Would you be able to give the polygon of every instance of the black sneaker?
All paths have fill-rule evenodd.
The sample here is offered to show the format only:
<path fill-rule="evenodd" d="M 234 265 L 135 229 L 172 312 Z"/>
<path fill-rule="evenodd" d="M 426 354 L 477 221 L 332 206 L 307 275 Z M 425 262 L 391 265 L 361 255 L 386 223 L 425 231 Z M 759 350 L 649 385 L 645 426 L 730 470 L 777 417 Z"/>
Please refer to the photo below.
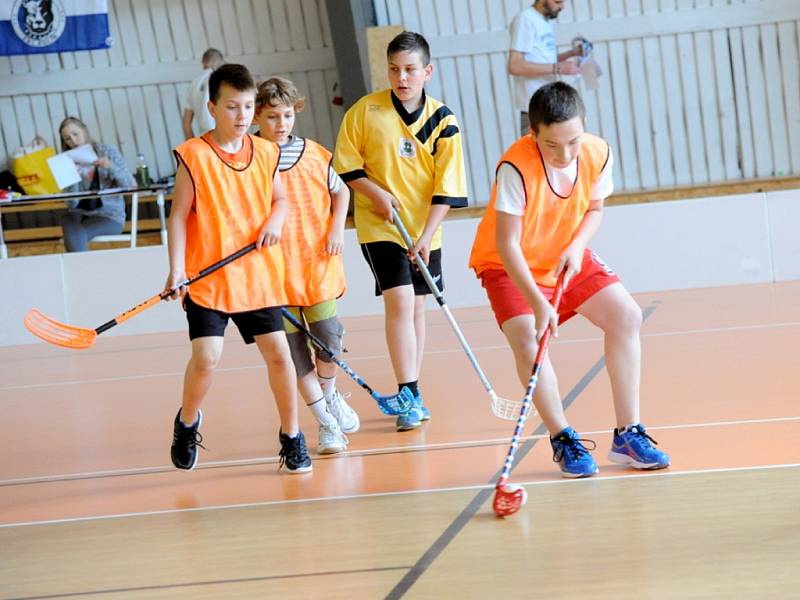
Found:
<path fill-rule="evenodd" d="M 197 465 L 198 458 L 197 445 L 205 449 L 201 442 L 203 439 L 199 431 L 199 428 L 202 422 L 202 411 L 198 411 L 198 418 L 195 424 L 191 426 L 185 426 L 180 419 L 181 411 L 179 410 L 175 418 L 173 439 L 171 449 L 171 457 L 173 465 L 179 469 L 192 470 Z"/>
<path fill-rule="evenodd" d="M 312 464 L 307 450 L 305 438 L 302 432 L 298 432 L 297 436 L 291 438 L 280 431 L 279 436 L 280 445 L 281 443 L 279 470 L 284 470 L 290 473 L 305 473 L 312 471 Z"/>

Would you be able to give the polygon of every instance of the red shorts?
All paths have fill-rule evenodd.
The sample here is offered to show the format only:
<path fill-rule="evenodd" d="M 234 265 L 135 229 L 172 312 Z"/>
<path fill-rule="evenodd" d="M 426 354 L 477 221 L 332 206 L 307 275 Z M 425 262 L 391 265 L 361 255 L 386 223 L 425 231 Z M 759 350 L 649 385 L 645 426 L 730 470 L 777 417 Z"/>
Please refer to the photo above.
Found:
<path fill-rule="evenodd" d="M 604 288 L 619 281 L 618 276 L 595 254 L 587 248 L 584 253 L 581 271 L 573 276 L 563 294 L 559 309 L 559 323 L 563 323 L 576 314 L 576 309 L 591 297 Z M 533 315 L 533 311 L 527 300 L 504 270 L 486 270 L 480 276 L 483 286 L 486 290 L 489 300 L 499 326 L 509 319 L 521 315 Z M 548 300 L 552 299 L 554 288 L 538 285 L 539 288 Z"/>

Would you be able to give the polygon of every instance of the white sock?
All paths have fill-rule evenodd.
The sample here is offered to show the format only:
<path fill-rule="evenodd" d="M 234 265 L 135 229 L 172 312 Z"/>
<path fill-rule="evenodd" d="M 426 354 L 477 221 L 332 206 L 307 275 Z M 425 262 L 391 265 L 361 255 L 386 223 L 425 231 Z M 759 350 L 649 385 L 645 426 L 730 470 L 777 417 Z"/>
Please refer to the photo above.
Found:
<path fill-rule="evenodd" d="M 320 424 L 329 424 L 330 422 L 335 420 L 331 414 L 327 410 L 327 405 L 324 397 L 323 397 L 307 405 L 318 422 Z"/>
<path fill-rule="evenodd" d="M 328 399 L 332 396 L 336 389 L 336 376 L 334 376 L 329 378 L 318 376 L 318 379 L 324 394 Z"/>

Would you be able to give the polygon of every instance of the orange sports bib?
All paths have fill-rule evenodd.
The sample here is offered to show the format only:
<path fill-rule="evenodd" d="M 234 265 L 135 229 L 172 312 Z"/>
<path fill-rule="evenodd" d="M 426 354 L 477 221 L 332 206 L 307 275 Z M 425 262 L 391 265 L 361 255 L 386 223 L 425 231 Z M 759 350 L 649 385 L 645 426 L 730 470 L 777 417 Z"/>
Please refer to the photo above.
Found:
<path fill-rule="evenodd" d="M 587 133 L 583 135 L 578 158 L 578 174 L 571 193 L 566 199 L 558 196 L 551 188 L 546 175 L 544 164 L 535 141 L 530 135 L 522 137 L 507 150 L 498 164 L 509 163 L 522 175 L 526 197 L 526 206 L 522 220 L 521 245 L 524 256 L 534 278 L 539 285 L 554 286 L 556 279 L 554 271 L 562 253 L 570 243 L 590 204 L 591 187 L 600 175 L 609 155 L 609 145 L 600 138 Z M 492 189 L 490 202 L 478 228 L 469 263 L 479 276 L 483 271 L 491 269 L 506 270 L 497 251 L 496 238 L 496 182 Z"/>
<path fill-rule="evenodd" d="M 190 276 L 222 258 L 255 241 L 261 228 L 271 213 L 273 182 L 280 152 L 275 144 L 249 135 L 245 136 L 242 150 L 234 156 L 225 152 L 213 142 L 209 134 L 183 142 L 174 152 L 189 171 L 194 185 L 194 205 L 187 221 L 186 254 L 186 271 Z M 194 302 L 202 306 L 230 313 L 254 310 L 287 304 L 283 287 L 284 263 L 280 246 L 276 245 L 251 252 L 192 285 L 189 291 Z"/>
<path fill-rule="evenodd" d="M 311 306 L 324 301 L 340 297 L 345 291 L 345 280 L 342 256 L 331 256 L 325 253 L 326 238 L 332 222 L 331 208 L 332 201 L 327 178 L 332 155 L 325 148 L 311 140 L 305 138 L 305 147 L 298 162 L 288 170 L 279 173 L 290 203 L 290 207 L 281 241 L 286 268 L 285 287 L 289 305 L 296 306 Z"/>

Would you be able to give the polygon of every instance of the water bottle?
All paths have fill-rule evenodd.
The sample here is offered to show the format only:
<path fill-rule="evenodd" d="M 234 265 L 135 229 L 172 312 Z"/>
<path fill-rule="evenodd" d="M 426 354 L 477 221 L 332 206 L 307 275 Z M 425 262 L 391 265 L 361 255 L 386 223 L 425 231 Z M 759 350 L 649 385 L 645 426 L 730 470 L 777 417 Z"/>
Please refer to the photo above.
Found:
<path fill-rule="evenodd" d="M 149 175 L 148 167 L 142 154 L 137 154 L 137 158 L 135 170 L 135 177 L 138 187 L 147 187 L 151 183 Z"/>

